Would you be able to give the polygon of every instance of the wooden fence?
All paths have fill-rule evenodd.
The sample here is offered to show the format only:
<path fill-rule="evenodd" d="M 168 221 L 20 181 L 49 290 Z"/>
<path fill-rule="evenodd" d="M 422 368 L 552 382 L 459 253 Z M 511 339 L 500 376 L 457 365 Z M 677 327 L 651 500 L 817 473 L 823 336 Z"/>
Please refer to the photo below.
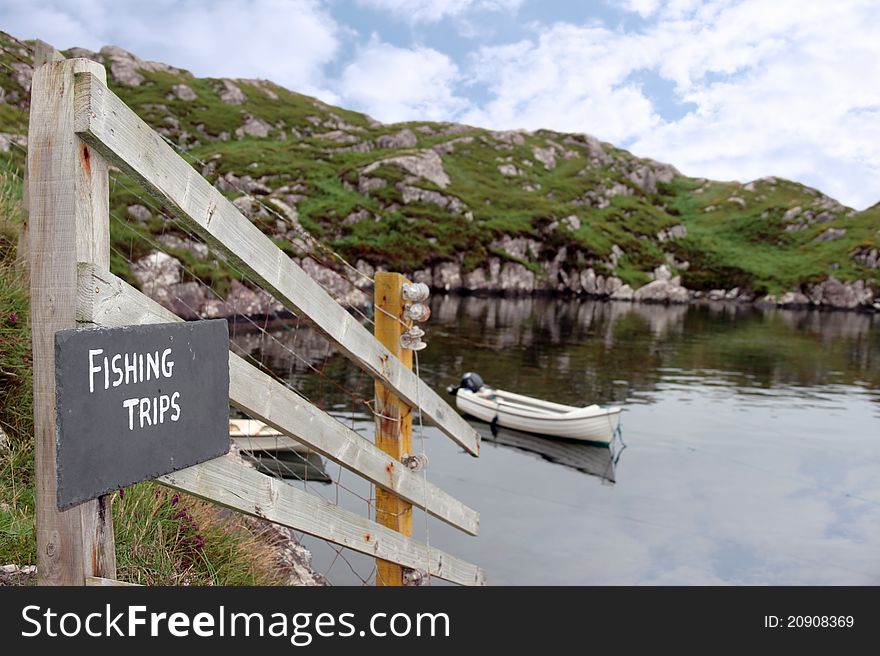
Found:
<path fill-rule="evenodd" d="M 479 435 L 454 410 L 330 296 L 107 87 L 104 67 L 87 59 L 66 59 L 44 47 L 35 59 L 28 146 L 30 260 L 34 362 L 38 573 L 42 584 L 111 584 L 116 578 L 112 518 L 105 497 L 62 512 L 56 507 L 55 440 L 54 335 L 57 330 L 93 326 L 109 327 L 177 321 L 181 319 L 110 272 L 108 165 L 113 164 L 131 177 L 184 225 L 298 316 L 306 319 L 406 409 L 419 406 L 425 418 L 472 455 L 479 455 Z M 419 542 L 393 528 L 367 519 L 255 470 L 228 455 L 159 478 L 160 483 L 250 515 L 264 518 L 393 564 L 463 585 L 484 584 L 484 572 L 478 567 Z M 400 454 L 389 454 L 230 351 L 230 403 L 361 476 L 402 504 L 410 504 L 474 536 L 478 533 L 479 515 L 399 462 Z"/>

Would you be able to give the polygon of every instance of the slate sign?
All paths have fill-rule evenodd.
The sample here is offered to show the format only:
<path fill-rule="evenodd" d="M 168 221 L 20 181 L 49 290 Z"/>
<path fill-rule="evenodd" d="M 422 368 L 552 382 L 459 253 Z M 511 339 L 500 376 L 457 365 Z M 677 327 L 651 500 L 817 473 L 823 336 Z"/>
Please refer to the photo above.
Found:
<path fill-rule="evenodd" d="M 107 329 L 58 331 L 55 336 L 57 483 L 57 504 L 61 510 L 131 484 L 150 479 L 223 455 L 229 451 L 229 409 L 228 328 L 226 320 L 217 320 L 146 325 Z"/>

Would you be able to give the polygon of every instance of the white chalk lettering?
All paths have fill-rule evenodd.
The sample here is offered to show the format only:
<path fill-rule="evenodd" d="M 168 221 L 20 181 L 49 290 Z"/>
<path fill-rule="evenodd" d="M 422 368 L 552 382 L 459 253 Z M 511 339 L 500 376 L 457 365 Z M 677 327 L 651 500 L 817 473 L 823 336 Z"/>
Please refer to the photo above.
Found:
<path fill-rule="evenodd" d="M 137 427 L 142 428 L 159 426 L 165 423 L 166 419 L 175 422 L 179 420 L 181 415 L 181 408 L 178 402 L 180 398 L 180 392 L 175 392 L 170 395 L 163 394 L 156 397 L 135 397 L 125 400 L 122 405 L 128 410 L 129 424 L 129 430 L 133 430 Z"/>
<path fill-rule="evenodd" d="M 124 356 L 125 384 L 127 385 L 133 382 L 137 382 L 136 377 L 137 370 L 136 365 L 136 354 L 132 354 L 131 363 L 129 360 L 129 355 L 127 352 Z"/>
<path fill-rule="evenodd" d="M 90 376 L 89 385 L 90 393 L 94 393 L 94 374 L 102 371 L 100 366 L 95 367 L 94 356 L 103 354 L 103 349 L 89 349 L 89 378 Z"/>
<path fill-rule="evenodd" d="M 174 362 L 168 358 L 172 352 L 171 348 L 167 348 L 163 351 L 161 360 L 162 370 L 163 376 L 170 378 L 172 374 Z"/>
<path fill-rule="evenodd" d="M 171 407 L 175 410 L 174 414 L 171 416 L 171 420 L 176 422 L 179 418 L 181 413 L 180 407 L 177 402 L 180 396 L 180 392 L 175 392 L 171 397 L 170 401 Z"/>
<path fill-rule="evenodd" d="M 129 352 L 104 355 L 104 349 L 90 349 L 88 353 L 89 387 L 90 394 L 100 387 L 100 381 L 103 376 L 103 389 L 108 389 L 151 381 L 171 378 L 174 370 L 173 350 L 169 347 L 162 350 L 155 350 L 141 353 Z M 181 418 L 180 392 L 175 392 L 152 397 L 134 396 L 123 401 L 122 406 L 128 413 L 128 430 L 133 430 L 160 426 L 168 421 L 177 422 Z"/>
<path fill-rule="evenodd" d="M 172 377 L 174 365 L 171 348 L 167 348 L 161 353 L 157 350 L 146 353 L 119 353 L 101 358 L 97 357 L 104 353 L 104 349 L 89 349 L 89 393 L 94 393 L 96 386 L 95 382 L 103 374 L 103 386 L 105 390 L 109 388 Z"/>
<path fill-rule="evenodd" d="M 119 367 L 118 362 L 122 357 L 119 353 L 113 356 L 111 363 L 111 367 L 114 374 L 118 377 L 113 381 L 112 386 L 117 387 L 122 383 L 123 377 L 123 373 L 121 368 Z"/>
<path fill-rule="evenodd" d="M 167 395 L 163 395 L 159 397 L 159 423 L 163 423 L 166 412 L 170 409 L 171 403 L 170 399 Z"/>
<path fill-rule="evenodd" d="M 146 372 L 147 380 L 150 380 L 151 372 L 154 379 L 159 379 L 159 356 L 158 351 L 151 353 L 147 353 L 146 358 Z"/>
<path fill-rule="evenodd" d="M 151 426 L 152 424 L 149 413 L 150 407 L 150 400 L 147 396 L 139 400 L 139 407 L 140 425 L 142 428 L 145 424 Z"/>
<path fill-rule="evenodd" d="M 134 430 L 134 407 L 138 404 L 139 400 L 138 398 L 131 398 L 133 399 L 128 399 L 123 402 L 123 406 L 129 410 L 129 430 Z"/>

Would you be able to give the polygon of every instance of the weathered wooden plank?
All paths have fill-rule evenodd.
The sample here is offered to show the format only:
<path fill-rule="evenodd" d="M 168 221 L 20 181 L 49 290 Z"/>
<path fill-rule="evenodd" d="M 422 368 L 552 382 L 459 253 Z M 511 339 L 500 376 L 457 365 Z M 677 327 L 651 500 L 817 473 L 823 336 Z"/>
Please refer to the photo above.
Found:
<path fill-rule="evenodd" d="M 85 586 L 96 587 L 111 587 L 109 586 L 118 587 L 120 586 L 143 587 L 138 584 L 125 582 L 115 579 L 100 577 L 86 577 L 85 582 Z"/>
<path fill-rule="evenodd" d="M 218 191 L 188 164 L 145 123 L 99 80 L 89 75 L 79 75 L 76 84 L 76 132 L 137 181 L 165 207 L 216 250 L 222 253 L 296 314 L 309 320 L 356 364 L 389 387 L 411 407 L 420 404 L 425 417 L 474 456 L 479 454 L 479 434 L 433 390 L 406 368 L 362 326 Z"/>
<path fill-rule="evenodd" d="M 374 334 L 377 340 L 399 359 L 404 367 L 411 368 L 413 355 L 411 350 L 401 348 L 400 339 L 406 325 L 403 319 L 404 304 L 402 296 L 402 287 L 408 280 L 399 273 L 379 272 L 375 278 L 374 295 L 375 319 Z M 401 461 L 404 456 L 412 454 L 412 410 L 397 397 L 392 390 L 377 380 L 374 385 L 375 391 L 376 423 L 375 442 L 377 447 L 397 461 Z M 412 505 L 395 494 L 376 488 L 376 522 L 407 536 L 412 536 Z M 404 584 L 404 572 L 401 565 L 377 558 L 376 586 L 400 586 Z"/>
<path fill-rule="evenodd" d="M 475 536 L 479 528 L 479 514 L 431 483 L 426 484 L 421 475 L 415 474 L 339 421 L 310 404 L 284 385 L 254 367 L 235 354 L 230 353 L 230 398 L 232 403 L 247 413 L 308 446 L 328 458 L 363 476 L 378 486 L 391 491 L 419 507 L 440 519 Z M 77 316 L 80 321 L 107 327 L 179 321 L 177 316 L 112 274 L 93 265 L 83 264 L 80 268 L 80 290 Z"/>
<path fill-rule="evenodd" d="M 104 68 L 86 59 L 47 62 L 35 71 L 32 86 L 28 149 L 29 245 L 34 384 L 36 528 L 38 577 L 42 585 L 83 585 L 87 576 L 115 577 L 115 551 L 111 515 L 106 499 L 97 499 L 60 513 L 56 500 L 56 413 L 54 358 L 54 335 L 57 330 L 75 327 L 77 282 L 76 261 L 90 260 L 109 267 L 109 223 L 106 161 L 73 133 L 75 73 L 87 71 L 92 79 L 105 78 Z"/>
<path fill-rule="evenodd" d="M 283 434 L 279 435 L 239 436 L 231 437 L 232 442 L 241 450 L 254 452 L 263 451 L 288 451 L 301 453 L 305 453 L 312 450 L 301 443 L 300 441 Z"/>
<path fill-rule="evenodd" d="M 485 574 L 479 567 L 465 562 L 451 555 L 420 543 L 367 519 L 274 478 L 262 474 L 247 466 L 230 454 L 161 477 L 158 481 L 173 488 L 250 515 L 263 518 L 368 555 L 378 557 L 415 569 L 427 572 L 432 576 L 463 585 L 485 585 Z"/>

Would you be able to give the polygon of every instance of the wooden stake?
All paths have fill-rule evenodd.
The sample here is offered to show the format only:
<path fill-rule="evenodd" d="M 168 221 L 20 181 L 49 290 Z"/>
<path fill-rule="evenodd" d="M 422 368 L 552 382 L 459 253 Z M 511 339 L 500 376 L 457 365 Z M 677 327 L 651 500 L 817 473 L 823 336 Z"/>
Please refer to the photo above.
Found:
<path fill-rule="evenodd" d="M 28 217 L 29 195 L 28 173 L 26 166 L 23 177 L 22 210 L 22 224 L 18 235 L 17 258 L 25 276 L 29 276 L 29 256 Z M 39 39 L 35 41 L 32 62 L 34 71 L 44 64 L 50 61 L 59 61 L 64 59 L 63 55 L 46 42 Z"/>
<path fill-rule="evenodd" d="M 108 168 L 106 160 L 81 141 L 74 132 L 74 74 L 86 71 L 106 81 L 106 70 L 100 65 L 85 59 L 57 60 L 49 53 L 48 62 L 35 70 L 32 86 L 28 149 L 29 236 L 31 283 L 31 319 L 33 338 L 36 528 L 38 581 L 45 585 L 84 585 L 87 577 L 116 578 L 115 550 L 109 498 L 104 497 L 62 512 L 57 509 L 56 488 L 56 422 L 54 354 L 54 332 L 75 327 L 77 291 L 77 261 L 92 262 L 109 269 L 109 211 Z"/>
<path fill-rule="evenodd" d="M 400 274 L 380 272 L 375 275 L 374 300 L 375 337 L 408 368 L 412 369 L 412 351 L 400 348 L 400 337 L 405 329 L 403 321 L 404 302 L 402 296 L 402 287 L 408 280 Z M 412 454 L 412 410 L 386 386 L 375 382 L 376 445 L 399 462 L 403 456 Z M 396 495 L 376 487 L 376 519 L 378 523 L 408 536 L 412 536 L 412 505 Z M 376 586 L 403 586 L 403 568 L 399 565 L 377 558 Z M 394 471 L 388 471 L 390 477 Z"/>

